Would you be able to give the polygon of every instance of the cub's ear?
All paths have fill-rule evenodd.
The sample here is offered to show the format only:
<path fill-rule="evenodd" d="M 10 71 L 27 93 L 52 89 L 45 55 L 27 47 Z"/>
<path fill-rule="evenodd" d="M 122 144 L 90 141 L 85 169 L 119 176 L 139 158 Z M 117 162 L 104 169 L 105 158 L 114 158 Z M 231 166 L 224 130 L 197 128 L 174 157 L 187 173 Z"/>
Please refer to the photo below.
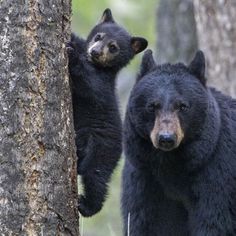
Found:
<path fill-rule="evenodd" d="M 106 9 L 105 9 L 101 18 L 99 22 L 100 24 L 103 23 L 109 23 L 107 22 L 114 23 L 115 22 L 113 18 L 111 10 L 108 8 Z"/>
<path fill-rule="evenodd" d="M 153 55 L 152 50 L 148 49 L 149 50 L 146 50 L 142 58 L 141 67 L 140 71 L 137 77 L 136 82 L 137 82 L 142 79 L 144 75 L 145 75 L 149 72 L 150 72 L 156 67 L 156 63 L 155 62 L 152 53 Z"/>
<path fill-rule="evenodd" d="M 148 42 L 145 38 L 139 37 L 132 37 L 131 40 L 131 46 L 135 54 L 137 54 L 141 52 L 146 49 L 147 45 L 148 47 Z"/>
<path fill-rule="evenodd" d="M 195 56 L 189 65 L 189 70 L 191 74 L 192 74 L 199 79 L 199 80 L 204 86 L 206 85 L 205 70 L 205 57 L 203 52 L 199 50 L 199 51 L 196 52 Z"/>

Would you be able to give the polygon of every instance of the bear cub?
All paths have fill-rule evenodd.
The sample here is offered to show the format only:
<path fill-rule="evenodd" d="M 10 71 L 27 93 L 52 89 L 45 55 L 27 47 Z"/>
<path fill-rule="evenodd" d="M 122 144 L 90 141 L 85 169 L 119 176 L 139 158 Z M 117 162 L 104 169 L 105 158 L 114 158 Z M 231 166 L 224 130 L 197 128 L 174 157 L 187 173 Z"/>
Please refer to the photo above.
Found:
<path fill-rule="evenodd" d="M 124 128 L 124 145 L 126 158 L 123 173 L 122 207 L 124 224 L 124 235 L 134 236 L 231 236 L 236 235 L 236 101 L 233 99 L 206 85 L 205 70 L 205 58 L 203 52 L 198 51 L 191 63 L 187 66 L 181 63 L 157 65 L 154 61 L 151 50 L 147 50 L 142 61 L 141 70 L 136 83 L 131 93 L 127 109 Z"/>
<path fill-rule="evenodd" d="M 91 216 L 98 212 L 102 207 L 107 193 L 107 185 L 120 157 L 122 149 L 122 134 L 121 121 L 116 97 L 115 80 L 117 74 L 135 55 L 144 50 L 147 46 L 147 41 L 143 38 L 130 36 L 128 32 L 114 21 L 110 9 L 106 9 L 104 12 L 100 21 L 91 31 L 86 40 L 80 38 L 73 34 L 70 41 L 67 46 L 69 59 L 69 69 L 71 80 L 72 95 L 74 124 L 76 136 L 76 142 L 78 161 L 77 165 L 78 174 L 82 176 L 82 182 L 84 189 L 84 195 L 79 197 L 79 211 L 84 216 Z"/>

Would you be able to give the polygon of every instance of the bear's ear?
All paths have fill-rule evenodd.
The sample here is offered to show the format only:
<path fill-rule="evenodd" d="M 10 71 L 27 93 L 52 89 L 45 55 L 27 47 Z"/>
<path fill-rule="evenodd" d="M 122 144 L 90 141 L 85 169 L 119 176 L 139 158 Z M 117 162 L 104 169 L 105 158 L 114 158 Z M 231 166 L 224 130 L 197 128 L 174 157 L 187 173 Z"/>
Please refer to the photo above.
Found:
<path fill-rule="evenodd" d="M 205 57 L 203 52 L 199 50 L 199 51 L 196 52 L 195 56 L 191 62 L 188 67 L 189 67 L 190 73 L 192 74 L 199 79 L 201 83 L 205 86 L 206 85 L 205 72 Z"/>
<path fill-rule="evenodd" d="M 113 23 L 115 22 L 113 18 L 111 10 L 108 8 L 106 9 L 105 9 L 101 18 L 99 22 L 99 24 L 104 23 L 109 23 L 107 22 Z"/>
<path fill-rule="evenodd" d="M 132 37 L 131 40 L 131 46 L 134 52 L 134 54 L 137 54 L 141 52 L 146 49 L 147 45 L 148 47 L 148 42 L 145 38 L 139 37 Z"/>
<path fill-rule="evenodd" d="M 154 69 L 156 67 L 156 63 L 155 62 L 152 54 L 152 50 L 148 49 L 149 50 L 146 50 L 142 58 L 141 67 L 140 71 L 137 77 L 136 82 L 137 82 L 142 79 L 143 76 Z"/>

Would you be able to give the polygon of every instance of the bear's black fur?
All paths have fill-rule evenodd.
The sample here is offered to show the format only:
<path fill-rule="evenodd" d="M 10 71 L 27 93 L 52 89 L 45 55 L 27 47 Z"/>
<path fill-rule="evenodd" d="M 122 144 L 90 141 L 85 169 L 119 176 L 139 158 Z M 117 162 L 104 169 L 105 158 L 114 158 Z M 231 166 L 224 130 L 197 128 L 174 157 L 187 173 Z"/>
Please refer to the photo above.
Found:
<path fill-rule="evenodd" d="M 123 172 L 123 186 L 122 203 L 124 226 L 124 235 L 127 235 L 128 227 L 130 236 L 230 236 L 236 235 L 236 101 L 212 88 L 207 87 L 205 76 L 205 62 L 204 55 L 200 50 L 188 67 L 182 64 L 170 64 L 156 65 L 153 59 L 151 51 L 147 50 L 143 58 L 141 70 L 131 94 L 127 109 L 124 128 L 124 143 L 126 160 Z"/>
<path fill-rule="evenodd" d="M 83 216 L 91 216 L 99 211 L 102 207 L 107 191 L 107 184 L 121 154 L 122 133 L 121 122 L 115 91 L 115 79 L 118 71 L 126 65 L 138 53 L 144 50 L 147 46 L 147 42 L 144 38 L 136 37 L 131 37 L 122 27 L 115 23 L 110 10 L 106 9 L 103 14 L 101 21 L 94 27 L 86 40 L 84 40 L 72 34 L 71 41 L 67 44 L 69 57 L 69 69 L 71 78 L 74 122 L 78 161 L 78 174 L 82 175 L 82 180 L 84 188 L 84 196 L 79 196 L 79 210 Z"/>

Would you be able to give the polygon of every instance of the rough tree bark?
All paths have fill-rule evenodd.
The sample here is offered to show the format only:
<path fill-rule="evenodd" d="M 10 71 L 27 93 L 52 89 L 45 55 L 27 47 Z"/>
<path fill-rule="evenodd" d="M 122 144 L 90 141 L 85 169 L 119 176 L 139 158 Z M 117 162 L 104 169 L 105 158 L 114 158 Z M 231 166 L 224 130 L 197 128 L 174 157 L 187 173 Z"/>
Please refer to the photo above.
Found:
<path fill-rule="evenodd" d="M 193 4 L 192 0 L 160 0 L 159 5 L 157 9 L 157 34 L 158 38 L 157 43 L 157 54 L 158 62 L 162 63 L 167 62 L 175 63 L 181 61 L 187 63 L 191 60 L 198 47 L 196 25 L 194 14 Z"/>
<path fill-rule="evenodd" d="M 232 0 L 218 0 L 212 1 L 198 0 L 194 0 L 197 25 L 199 40 L 200 47 L 205 53 L 207 59 L 208 65 L 208 75 L 210 84 L 217 87 L 232 96 L 236 97 L 236 82 L 235 78 L 236 72 L 236 7 L 236 1 Z"/>
<path fill-rule="evenodd" d="M 74 138 L 72 119 L 72 113 L 65 47 L 65 41 L 69 39 L 70 31 L 70 24 L 71 4 L 70 0 L 59 1 L 55 0 L 9 0 L 0 2 L 0 235 L 46 235 L 50 236 L 57 235 L 79 235 L 78 228 L 77 197 L 77 183 Z"/>

